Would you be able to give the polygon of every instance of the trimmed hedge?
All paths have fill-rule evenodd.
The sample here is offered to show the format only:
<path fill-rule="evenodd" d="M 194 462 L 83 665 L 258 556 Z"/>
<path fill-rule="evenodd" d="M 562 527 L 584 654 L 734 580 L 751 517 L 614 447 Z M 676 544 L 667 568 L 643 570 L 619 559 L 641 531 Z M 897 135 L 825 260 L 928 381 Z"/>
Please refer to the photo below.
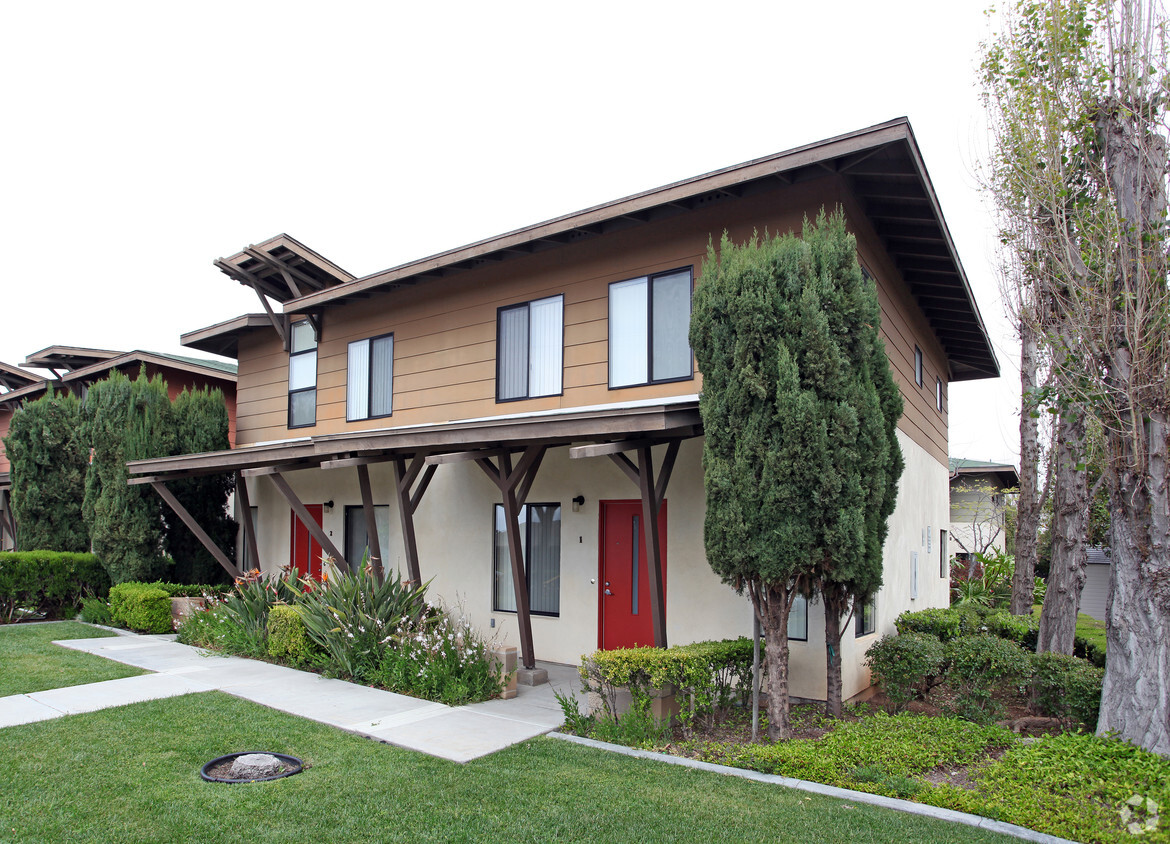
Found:
<path fill-rule="evenodd" d="M 648 717 L 650 701 L 665 687 L 676 686 L 681 711 L 679 717 L 684 731 L 689 732 L 697 718 L 713 724 L 716 713 L 738 700 L 744 701 L 751 690 L 752 642 L 748 637 L 733 640 L 708 641 L 667 648 L 642 647 L 599 651 L 584 657 L 579 671 L 587 689 L 598 694 L 609 719 L 616 719 L 616 700 L 618 689 L 629 688 L 635 711 Z"/>
<path fill-rule="evenodd" d="M 267 633 L 267 650 L 270 656 L 279 660 L 287 660 L 294 664 L 304 664 L 314 653 L 319 651 L 314 642 L 309 638 L 302 613 L 297 606 L 283 604 L 275 604 L 269 610 L 266 623 Z"/>
<path fill-rule="evenodd" d="M 156 584 L 133 582 L 126 582 L 110 588 L 110 612 L 112 621 L 137 632 L 152 633 L 168 633 L 173 631 L 171 611 L 170 595 Z"/>
<path fill-rule="evenodd" d="M 0 622 L 16 621 L 21 610 L 49 618 L 60 616 L 65 612 L 80 607 L 82 599 L 88 596 L 106 596 L 110 585 L 109 577 L 94 554 L 47 551 L 22 551 L 18 552 L 0 552 Z"/>
<path fill-rule="evenodd" d="M 1031 661 L 1032 678 L 1030 685 L 1033 706 L 1040 714 L 1056 717 L 1071 717 L 1083 723 L 1090 732 L 1095 732 L 1100 708 L 1104 670 L 1076 657 L 1052 653 L 1032 654 Z"/>
<path fill-rule="evenodd" d="M 939 682 L 947 663 L 946 652 L 942 643 L 932 636 L 913 632 L 895 636 L 885 636 L 869 648 L 866 657 L 866 663 L 870 668 L 876 681 L 880 683 L 895 713 L 912 700 L 923 697 Z"/>

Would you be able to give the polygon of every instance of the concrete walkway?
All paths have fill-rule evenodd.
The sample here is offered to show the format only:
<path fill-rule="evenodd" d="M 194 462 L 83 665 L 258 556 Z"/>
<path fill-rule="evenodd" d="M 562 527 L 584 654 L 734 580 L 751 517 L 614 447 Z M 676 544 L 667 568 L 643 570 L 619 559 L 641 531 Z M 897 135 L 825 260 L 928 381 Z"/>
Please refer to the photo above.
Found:
<path fill-rule="evenodd" d="M 218 655 L 175 642 L 173 636 L 144 636 L 125 634 L 113 637 L 59 641 L 55 644 L 142 668 L 151 674 L 0 698 L 0 728 L 149 700 L 215 690 L 390 744 L 458 762 L 466 762 L 558 728 L 564 720 L 553 691 L 580 694 L 580 682 L 574 667 L 542 663 L 549 675 L 549 684 L 534 687 L 520 686 L 518 697 L 456 708 L 259 661 Z"/>

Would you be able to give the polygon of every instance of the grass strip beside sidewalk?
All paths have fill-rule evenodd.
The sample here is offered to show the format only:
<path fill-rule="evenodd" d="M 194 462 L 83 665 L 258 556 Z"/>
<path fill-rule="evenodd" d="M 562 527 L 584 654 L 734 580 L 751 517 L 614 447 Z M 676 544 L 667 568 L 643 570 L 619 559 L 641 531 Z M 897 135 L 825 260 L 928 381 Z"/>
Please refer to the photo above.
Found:
<path fill-rule="evenodd" d="M 111 637 L 114 633 L 76 622 L 54 622 L 56 623 L 0 625 L 0 697 L 97 682 L 144 674 L 141 669 L 52 644 L 56 640 Z"/>

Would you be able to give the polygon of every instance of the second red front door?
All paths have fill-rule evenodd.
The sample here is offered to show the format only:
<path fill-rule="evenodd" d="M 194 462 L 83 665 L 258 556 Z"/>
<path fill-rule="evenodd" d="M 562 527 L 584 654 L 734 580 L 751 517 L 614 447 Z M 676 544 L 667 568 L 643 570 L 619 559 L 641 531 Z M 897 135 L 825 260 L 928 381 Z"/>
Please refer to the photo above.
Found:
<path fill-rule="evenodd" d="M 321 580 L 321 567 L 322 549 L 318 542 L 313 538 L 308 529 L 297 517 L 294 511 L 291 515 L 291 544 L 290 565 L 299 578 L 309 576 L 316 580 Z M 323 505 L 306 505 L 306 509 L 319 527 L 323 521 Z"/>
<path fill-rule="evenodd" d="M 599 594 L 600 608 L 600 648 L 605 649 L 653 645 L 650 579 L 641 500 L 601 501 L 601 535 L 602 539 Z M 663 597 L 665 602 L 666 578 L 666 505 L 664 501 L 659 516 L 659 530 L 662 565 Z"/>

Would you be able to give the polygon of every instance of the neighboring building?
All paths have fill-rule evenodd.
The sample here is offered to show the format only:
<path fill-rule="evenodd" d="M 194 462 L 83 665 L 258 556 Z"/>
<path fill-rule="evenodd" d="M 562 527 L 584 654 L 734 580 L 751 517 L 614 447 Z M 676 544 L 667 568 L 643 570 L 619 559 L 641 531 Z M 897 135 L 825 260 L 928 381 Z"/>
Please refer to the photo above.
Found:
<path fill-rule="evenodd" d="M 11 510 L 11 484 L 9 466 L 4 454 L 2 440 L 7 431 L 11 413 L 9 396 L 12 392 L 23 389 L 44 381 L 44 377 L 5 363 L 0 362 L 0 551 L 15 549 L 16 542 L 15 525 Z"/>
<path fill-rule="evenodd" d="M 969 562 L 977 552 L 1005 551 L 1007 539 L 1007 512 L 1019 487 L 1018 473 L 1015 466 L 1008 464 L 953 458 L 949 460 L 950 476 L 950 520 L 949 553 L 959 562 Z"/>
<path fill-rule="evenodd" d="M 720 581 L 704 559 L 701 421 L 697 401 L 703 383 L 687 341 L 691 295 L 711 239 L 726 231 L 739 242 L 758 232 L 797 231 L 823 207 L 843 206 L 865 270 L 877 281 L 886 349 L 906 402 L 897 436 L 907 463 L 886 545 L 885 586 L 842 643 L 846 697 L 869 688 L 862 654 L 904 609 L 947 605 L 945 526 L 948 522 L 947 409 L 951 382 L 996 377 L 999 368 L 908 122 L 901 119 L 631 196 L 357 279 L 287 235 L 277 236 L 215 264 L 229 277 L 256 290 L 266 309 L 183 335 L 184 346 L 239 359 L 237 446 L 233 451 L 134 462 L 130 472 L 163 493 L 168 481 L 200 474 L 235 472 L 249 565 L 318 574 L 322 552 L 346 564 L 359 562 L 368 543 L 389 571 L 431 583 L 431 592 L 463 610 L 484 632 L 520 646 L 522 661 L 574 662 L 597 647 L 688 642 L 751 633 L 751 602 Z M 825 695 L 823 618 L 816 602 L 793 618 L 791 694 L 816 699 Z"/>
<path fill-rule="evenodd" d="M 1086 578 L 1080 598 L 1079 612 L 1086 614 L 1101 622 L 1106 621 L 1106 610 L 1111 574 L 1111 556 L 1109 547 L 1088 547 L 1086 551 Z"/>
<path fill-rule="evenodd" d="M 25 402 L 39 399 L 51 382 L 55 390 L 71 392 L 83 398 L 90 384 L 103 379 L 114 369 L 134 378 L 144 368 L 149 378 L 160 374 L 168 384 L 168 393 L 172 400 L 185 389 L 218 388 L 223 392 L 229 415 L 229 443 L 235 444 L 236 364 L 210 359 L 143 351 L 126 352 L 62 346 L 51 346 L 27 357 L 22 366 L 46 370 L 53 374 L 51 379 L 0 362 L 0 432 L 0 549 L 11 550 L 15 544 L 15 527 L 10 508 L 10 465 L 3 445 L 14 411 Z"/>

